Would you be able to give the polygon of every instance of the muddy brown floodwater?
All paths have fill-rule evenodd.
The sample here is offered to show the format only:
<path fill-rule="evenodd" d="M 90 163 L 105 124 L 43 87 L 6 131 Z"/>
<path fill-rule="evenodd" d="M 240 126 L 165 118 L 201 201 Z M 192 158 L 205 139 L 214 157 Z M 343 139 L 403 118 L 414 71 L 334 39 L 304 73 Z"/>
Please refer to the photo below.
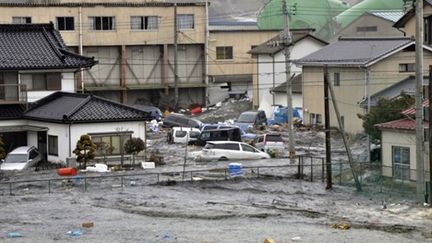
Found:
<path fill-rule="evenodd" d="M 263 242 L 265 238 L 270 237 L 278 242 L 420 242 L 431 241 L 432 210 L 407 202 L 390 202 L 384 210 L 379 198 L 370 198 L 353 192 L 349 189 L 338 187 L 331 191 L 326 191 L 323 184 L 289 179 L 239 179 L 237 180 L 175 183 L 170 186 L 155 185 L 116 187 L 112 181 L 101 181 L 107 185 L 99 185 L 85 192 L 71 185 L 58 188 L 54 193 L 49 194 L 37 188 L 29 188 L 29 193 L 15 196 L 2 195 L 0 201 L 0 242 L 174 242 Z M 68 236 L 66 232 L 81 229 L 82 222 L 90 221 L 94 223 L 94 227 L 82 230 L 82 236 Z M 339 223 L 348 223 L 352 228 L 345 230 L 335 229 L 330 226 Z M 20 232 L 22 238 L 6 238 L 9 232 Z"/>

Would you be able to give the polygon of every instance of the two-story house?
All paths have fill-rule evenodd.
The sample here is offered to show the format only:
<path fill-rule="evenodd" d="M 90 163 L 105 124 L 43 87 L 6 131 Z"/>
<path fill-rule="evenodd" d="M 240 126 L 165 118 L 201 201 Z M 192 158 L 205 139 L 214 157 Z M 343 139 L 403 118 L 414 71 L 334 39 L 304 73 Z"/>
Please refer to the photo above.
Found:
<path fill-rule="evenodd" d="M 71 156 L 77 140 L 84 134 L 90 134 L 95 141 L 102 141 L 116 148 L 115 153 L 120 153 L 121 143 L 132 136 L 144 138 L 145 134 L 144 120 L 148 118 L 148 113 L 124 105 L 88 94 L 75 94 L 76 89 L 74 76 L 82 69 L 88 70 L 97 63 L 94 59 L 76 54 L 70 51 L 55 28 L 53 24 L 6 24 L 0 26 L 0 133 L 6 145 L 6 150 L 10 151 L 18 146 L 36 146 L 46 160 L 57 162 L 64 161 Z"/>
<path fill-rule="evenodd" d="M 255 107 L 266 112 L 267 117 L 272 117 L 273 113 L 273 107 L 278 105 L 287 106 L 286 81 L 285 46 L 280 33 L 278 34 L 267 40 L 251 50 L 250 53 L 256 61 L 257 71 L 254 77 L 254 98 L 253 103 Z M 292 42 L 290 46 L 290 59 L 295 60 L 299 59 L 312 53 L 327 45 L 327 42 L 313 35 L 314 29 L 292 29 Z M 302 97 L 301 68 L 291 64 L 290 69 L 291 75 L 294 75 L 293 86 L 293 107 L 302 109 L 303 103 Z"/>
<path fill-rule="evenodd" d="M 367 113 L 367 108 L 364 104 L 364 100 L 385 89 L 410 77 L 415 74 L 415 41 L 411 38 L 402 37 L 375 38 L 341 38 L 335 43 L 329 45 L 299 60 L 297 64 L 302 66 L 303 72 L 303 104 L 305 125 L 323 124 L 324 118 L 324 67 L 328 67 L 329 79 L 333 86 L 336 98 L 345 130 L 352 134 L 363 132 L 362 121 L 358 116 Z M 424 45 L 424 54 L 425 66 L 432 64 L 432 48 Z M 331 126 L 337 126 L 334 110 L 330 108 L 331 118 Z"/>

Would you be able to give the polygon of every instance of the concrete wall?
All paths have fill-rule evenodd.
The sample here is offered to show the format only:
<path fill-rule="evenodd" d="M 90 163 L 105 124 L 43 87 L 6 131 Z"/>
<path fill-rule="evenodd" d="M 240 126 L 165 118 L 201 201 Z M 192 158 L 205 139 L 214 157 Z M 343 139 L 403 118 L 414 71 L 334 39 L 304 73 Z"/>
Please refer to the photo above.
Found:
<path fill-rule="evenodd" d="M 101 6 L 86 6 L 82 7 L 83 42 L 85 46 L 102 46 L 125 45 L 149 45 L 173 43 L 174 31 L 174 6 L 142 6 L 138 7 L 134 6 L 119 6 L 111 7 L 99 5 Z M 56 23 L 56 17 L 63 16 L 73 16 L 75 20 L 75 31 L 62 31 L 61 33 L 66 43 L 70 46 L 79 46 L 79 6 L 30 6 L 11 7 L 2 6 L 0 9 L 0 22 L 5 23 L 11 23 L 13 16 L 32 16 L 32 23 L 46 23 L 51 22 Z M 178 6 L 178 14 L 193 14 L 195 21 L 195 29 L 191 30 L 181 30 L 182 33 L 179 39 L 179 43 L 205 43 L 205 5 L 200 6 Z M 88 29 L 88 18 L 91 16 L 114 16 L 116 20 L 116 30 L 108 31 L 96 31 Z M 130 16 L 159 16 L 159 28 L 156 30 L 131 30 L 130 25 Z"/>
<path fill-rule="evenodd" d="M 253 65 L 254 60 L 248 52 L 252 49 L 252 46 L 260 45 L 280 33 L 277 31 L 269 31 L 265 30 L 261 31 L 254 30 L 252 31 L 214 31 L 210 32 L 209 47 L 209 75 L 216 76 L 214 75 L 241 74 L 253 74 Z M 216 55 L 216 47 L 220 47 L 223 46 L 233 46 L 233 60 L 217 60 Z"/>
<path fill-rule="evenodd" d="M 91 46 L 93 47 L 86 46 L 83 50 L 83 55 L 85 56 L 94 57 L 100 63 L 84 73 L 84 78 L 86 86 L 92 87 L 93 86 L 120 86 L 120 47 L 116 46 Z"/>

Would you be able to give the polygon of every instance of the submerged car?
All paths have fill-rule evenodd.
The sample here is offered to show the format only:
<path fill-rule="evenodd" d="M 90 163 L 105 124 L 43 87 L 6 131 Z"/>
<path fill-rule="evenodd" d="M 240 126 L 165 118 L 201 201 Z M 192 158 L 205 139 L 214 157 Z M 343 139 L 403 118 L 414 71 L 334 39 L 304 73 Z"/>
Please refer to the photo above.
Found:
<path fill-rule="evenodd" d="M 179 127 L 189 127 L 196 128 L 200 129 L 202 126 L 202 122 L 194 118 L 191 118 L 186 116 L 182 114 L 174 113 L 172 113 L 166 117 L 163 122 L 162 127 L 166 128 Z"/>
<path fill-rule="evenodd" d="M 229 128 L 224 128 L 209 130 L 203 130 L 198 138 L 196 142 L 190 144 L 192 144 L 200 146 L 205 146 L 208 141 L 237 141 L 241 142 L 242 141 L 241 134 L 241 130 L 237 127 L 233 127 Z"/>
<path fill-rule="evenodd" d="M 23 170 L 31 167 L 35 165 L 41 161 L 42 160 L 42 156 L 37 149 L 33 146 L 22 146 L 24 147 L 19 147 L 10 152 L 2 162 L 0 165 L 0 170 Z"/>
<path fill-rule="evenodd" d="M 239 128 L 239 127 L 234 125 L 218 124 L 204 124 L 201 129 L 201 131 L 212 130 L 220 129 Z M 240 129 L 241 136 L 241 140 L 244 141 L 249 141 L 253 140 L 256 136 L 256 134 L 250 133 L 248 133 Z M 233 140 L 232 138 L 231 140 Z M 236 141 L 235 139 L 234 141 Z"/>
<path fill-rule="evenodd" d="M 151 118 L 157 121 L 162 121 L 163 117 L 163 115 L 160 109 L 156 107 L 152 106 L 136 104 L 132 106 L 135 108 L 149 113 Z"/>
<path fill-rule="evenodd" d="M 224 141 L 211 141 L 206 144 L 201 153 L 197 155 L 196 160 L 208 161 L 217 160 L 221 161 L 230 160 L 248 160 L 269 159 L 270 155 L 255 148 L 247 144 L 242 142 Z"/>
<path fill-rule="evenodd" d="M 265 134 L 257 136 L 254 141 L 253 144 L 256 148 L 260 150 L 265 152 L 269 150 L 271 150 L 278 153 L 283 153 L 286 149 L 285 144 L 282 138 L 281 134 L 277 134 L 275 133 L 273 134 Z"/>
<path fill-rule="evenodd" d="M 241 113 L 239 117 L 234 124 L 234 125 L 239 126 L 241 130 L 246 131 L 249 129 L 267 125 L 267 118 L 265 112 L 261 110 L 257 110 L 259 111 L 248 111 Z"/>
<path fill-rule="evenodd" d="M 170 143 L 180 143 L 184 144 L 188 143 L 189 144 L 193 144 L 193 142 L 197 141 L 199 136 L 200 136 L 201 131 L 200 130 L 196 128 L 178 127 L 174 127 L 170 129 L 170 130 L 167 134 L 167 142 Z"/>

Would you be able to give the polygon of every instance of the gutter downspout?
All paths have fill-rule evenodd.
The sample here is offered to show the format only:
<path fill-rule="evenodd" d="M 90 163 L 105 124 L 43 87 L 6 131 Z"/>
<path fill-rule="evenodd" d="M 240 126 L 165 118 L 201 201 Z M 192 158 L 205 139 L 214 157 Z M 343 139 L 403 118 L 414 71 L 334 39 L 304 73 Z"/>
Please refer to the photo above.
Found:
<path fill-rule="evenodd" d="M 274 91 L 275 87 L 275 55 L 272 55 L 272 69 L 273 73 L 272 77 L 273 85 L 272 94 L 273 108 L 275 105 L 275 95 Z"/>
<path fill-rule="evenodd" d="M 72 151 L 71 150 L 71 128 L 72 122 L 69 122 L 68 133 L 69 131 L 69 159 L 72 155 L 71 154 Z"/>
<path fill-rule="evenodd" d="M 370 113 L 371 106 L 370 91 L 370 70 L 367 66 L 366 71 L 366 88 L 367 106 L 367 113 Z M 367 136 L 368 140 L 368 144 L 367 152 L 368 150 L 367 158 L 367 162 L 371 162 L 371 155 L 370 157 L 371 151 L 370 149 L 371 145 L 371 141 L 369 133 Z"/>
<path fill-rule="evenodd" d="M 406 32 L 398 28 L 395 28 L 402 33 L 403 33 L 403 36 L 406 37 Z"/>

